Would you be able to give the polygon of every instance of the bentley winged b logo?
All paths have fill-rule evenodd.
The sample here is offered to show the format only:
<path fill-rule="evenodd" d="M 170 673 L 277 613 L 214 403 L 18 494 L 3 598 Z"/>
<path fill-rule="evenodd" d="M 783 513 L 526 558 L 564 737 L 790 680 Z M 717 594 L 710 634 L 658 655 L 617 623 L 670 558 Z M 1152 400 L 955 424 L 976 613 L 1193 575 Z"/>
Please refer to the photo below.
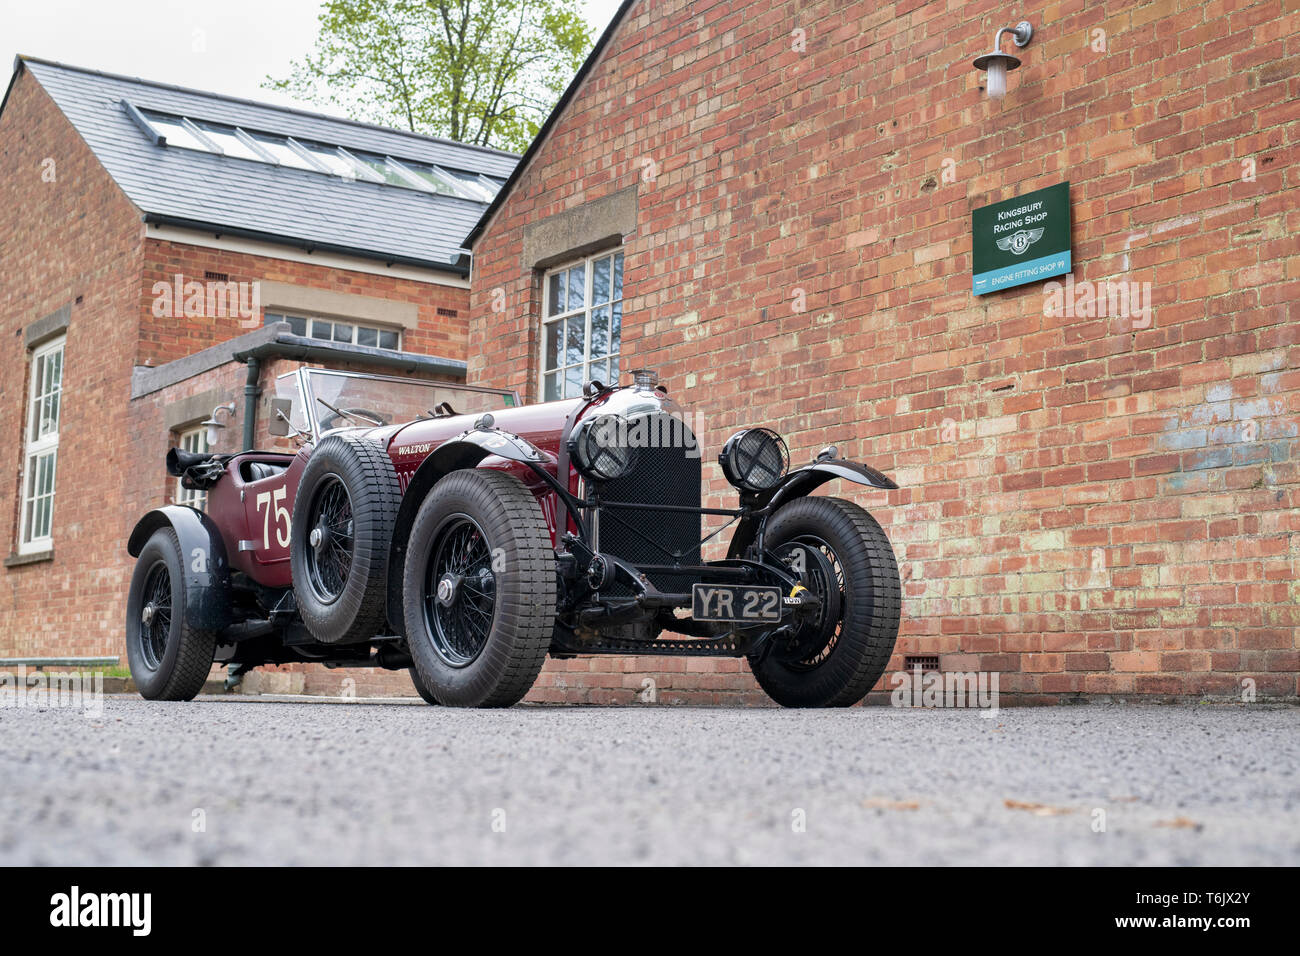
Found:
<path fill-rule="evenodd" d="M 1035 228 L 1037 229 L 1021 230 L 1008 237 L 1000 238 L 996 240 L 997 247 L 1003 251 L 1010 251 L 1017 255 L 1023 254 L 1033 243 L 1040 239 L 1044 232 L 1044 228 Z"/>

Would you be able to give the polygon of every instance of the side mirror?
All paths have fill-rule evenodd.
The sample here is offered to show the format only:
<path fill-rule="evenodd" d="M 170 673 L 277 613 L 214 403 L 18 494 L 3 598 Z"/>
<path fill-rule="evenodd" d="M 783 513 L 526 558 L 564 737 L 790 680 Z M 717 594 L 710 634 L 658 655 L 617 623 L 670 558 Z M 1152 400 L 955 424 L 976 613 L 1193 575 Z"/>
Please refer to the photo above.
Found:
<path fill-rule="evenodd" d="M 294 430 L 291 425 L 292 405 L 292 400 L 288 398 L 272 398 L 270 405 L 270 420 L 268 424 L 269 433 L 273 436 L 288 436 Z"/>

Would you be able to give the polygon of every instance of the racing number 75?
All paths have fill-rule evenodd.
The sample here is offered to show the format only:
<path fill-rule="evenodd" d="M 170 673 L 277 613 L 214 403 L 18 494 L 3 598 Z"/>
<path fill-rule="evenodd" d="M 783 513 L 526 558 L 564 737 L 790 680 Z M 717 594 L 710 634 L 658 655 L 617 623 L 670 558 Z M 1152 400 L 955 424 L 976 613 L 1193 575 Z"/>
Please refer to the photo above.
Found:
<path fill-rule="evenodd" d="M 256 506 L 259 512 L 263 512 L 263 550 L 270 548 L 270 522 L 272 510 L 274 510 L 276 527 L 276 540 L 281 547 L 288 547 L 290 538 L 290 512 L 281 503 L 287 495 L 287 487 L 283 486 L 273 491 L 258 492 L 256 499 Z"/>

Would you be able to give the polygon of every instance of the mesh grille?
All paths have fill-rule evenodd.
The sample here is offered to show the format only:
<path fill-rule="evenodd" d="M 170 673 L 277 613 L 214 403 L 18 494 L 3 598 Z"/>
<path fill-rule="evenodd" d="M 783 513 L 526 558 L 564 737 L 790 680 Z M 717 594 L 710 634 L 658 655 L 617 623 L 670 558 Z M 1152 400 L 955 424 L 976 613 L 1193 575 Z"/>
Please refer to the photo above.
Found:
<path fill-rule="evenodd" d="M 599 549 L 636 565 L 672 563 L 672 558 L 664 550 L 681 553 L 681 563 L 698 564 L 700 560 L 701 515 L 688 513 L 671 513 L 622 508 L 600 510 Z M 604 483 L 602 497 L 611 501 L 699 507 L 701 503 L 701 459 L 692 435 L 686 430 L 687 442 L 675 441 L 665 447 L 640 447 L 637 465 L 627 476 Z M 695 575 L 658 572 L 648 575 L 657 588 L 667 591 L 685 591 L 697 579 Z M 679 419 L 671 419 L 671 427 L 679 437 L 684 427 Z M 629 589 L 621 587 L 605 589 L 609 594 L 627 594 Z M 645 540 L 642 535 L 648 536 L 659 548 Z M 669 434 L 665 427 L 655 433 Z M 655 416 L 662 421 L 670 416 Z"/>

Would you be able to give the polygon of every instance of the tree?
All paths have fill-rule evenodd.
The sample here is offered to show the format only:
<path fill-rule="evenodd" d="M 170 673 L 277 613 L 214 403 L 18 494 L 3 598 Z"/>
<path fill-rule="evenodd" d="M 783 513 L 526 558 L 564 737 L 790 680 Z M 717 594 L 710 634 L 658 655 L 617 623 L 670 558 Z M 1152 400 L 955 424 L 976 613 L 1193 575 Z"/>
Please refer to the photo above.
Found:
<path fill-rule="evenodd" d="M 577 0 L 327 0 L 319 15 L 320 29 L 313 52 L 291 64 L 290 76 L 281 80 L 268 76 L 262 85 L 313 103 L 338 107 L 355 119 L 517 152 L 525 149 L 592 46 L 592 31 L 577 11 Z"/>

